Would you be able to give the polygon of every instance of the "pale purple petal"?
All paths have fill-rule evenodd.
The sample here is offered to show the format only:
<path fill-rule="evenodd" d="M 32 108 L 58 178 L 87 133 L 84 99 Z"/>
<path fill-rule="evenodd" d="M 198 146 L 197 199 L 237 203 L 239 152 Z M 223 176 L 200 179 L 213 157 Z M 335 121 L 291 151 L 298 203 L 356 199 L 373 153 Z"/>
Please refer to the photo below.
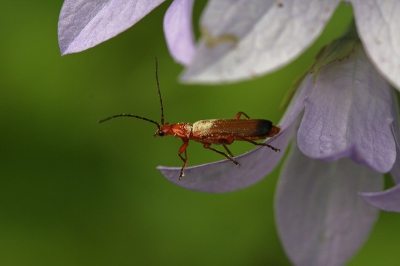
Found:
<path fill-rule="evenodd" d="M 293 125 L 279 135 L 279 137 L 266 142 L 277 148 L 282 150 L 278 153 L 266 147 L 258 147 L 247 153 L 234 158 L 242 165 L 236 166 L 228 160 L 225 160 L 203 165 L 188 167 L 185 170 L 185 176 L 179 181 L 180 167 L 169 167 L 161 166 L 157 167 L 168 180 L 177 185 L 187 189 L 213 193 L 221 193 L 233 191 L 245 188 L 254 184 L 263 179 L 266 175 L 272 171 L 281 159 L 295 128 Z"/>
<path fill-rule="evenodd" d="M 294 145 L 292 152 L 286 162 L 281 174 L 277 189 L 275 204 L 276 219 L 279 235 L 287 254 L 295 265 L 305 266 L 322 265 L 326 266 L 335 265 L 343 265 L 361 246 L 367 238 L 378 216 L 378 210 L 365 202 L 356 192 L 363 191 L 380 191 L 383 187 L 383 180 L 381 174 L 377 173 L 366 167 L 356 164 L 347 158 L 331 163 L 311 159 L 303 155 L 298 148 Z"/>
<path fill-rule="evenodd" d="M 400 90 L 400 34 L 399 28 L 400 22 L 400 1 L 364 0 L 352 0 L 358 32 L 363 43 L 367 53 L 381 74 L 399 90 Z"/>
<path fill-rule="evenodd" d="M 273 71 L 293 60 L 307 48 L 318 37 L 337 6 L 339 0 L 323 0 L 319 1 L 305 0 L 278 1 L 274 0 L 244 0 L 240 1 L 222 0 L 210 0 L 203 14 L 200 25 L 208 34 L 201 42 L 190 66 L 182 76 L 182 80 L 188 82 L 205 82 L 209 83 L 230 82 L 247 79 Z M 207 44 L 203 42 L 206 38 Z"/>
<path fill-rule="evenodd" d="M 169 51 L 173 58 L 178 62 L 184 65 L 188 65 L 191 60 L 195 50 L 195 44 L 193 31 L 192 26 L 192 16 L 193 0 L 174 0 L 168 9 L 165 15 L 164 20 L 164 32 L 167 42 Z"/>
<path fill-rule="evenodd" d="M 396 158 L 396 147 L 391 128 L 391 124 L 393 120 L 392 111 L 392 93 L 389 85 L 377 72 L 360 47 L 347 59 L 334 62 L 321 69 L 314 87 L 305 104 L 305 113 L 298 132 L 298 146 L 309 157 L 331 161 L 344 157 L 349 157 L 354 161 L 362 164 L 382 173 L 390 171 Z"/>
<path fill-rule="evenodd" d="M 375 207 L 385 211 L 394 212 L 400 212 L 400 184 L 397 184 L 396 186 L 388 190 L 380 192 L 359 193 L 361 197 L 365 199 L 368 203 Z"/>
<path fill-rule="evenodd" d="M 65 0 L 61 10 L 58 26 L 58 33 L 60 50 L 63 55 L 65 54 L 83 51 L 113 37 L 129 28 L 146 15 L 165 0 Z"/>

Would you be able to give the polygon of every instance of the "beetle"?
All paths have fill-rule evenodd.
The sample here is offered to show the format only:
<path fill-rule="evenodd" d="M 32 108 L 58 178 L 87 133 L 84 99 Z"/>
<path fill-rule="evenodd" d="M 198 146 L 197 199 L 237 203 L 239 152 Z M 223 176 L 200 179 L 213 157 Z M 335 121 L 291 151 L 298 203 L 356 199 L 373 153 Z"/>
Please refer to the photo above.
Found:
<path fill-rule="evenodd" d="M 211 150 L 225 157 L 238 167 L 241 164 L 233 158 L 234 156 L 227 146 L 231 144 L 235 141 L 246 141 L 259 146 L 265 146 L 277 152 L 281 151 L 280 150 L 266 143 L 259 143 L 254 140 L 265 139 L 276 135 L 281 131 L 280 127 L 274 126 L 271 121 L 264 119 L 251 119 L 245 112 L 238 112 L 233 119 L 217 119 L 201 120 L 192 124 L 184 122 L 174 124 L 164 123 L 164 111 L 158 76 L 158 63 L 156 58 L 155 62 L 156 64 L 155 75 L 161 110 L 161 124 L 151 119 L 137 115 L 124 113 L 108 117 L 99 121 L 101 123 L 117 117 L 131 117 L 136 118 L 150 122 L 156 125 L 158 129 L 153 137 L 161 137 L 171 135 L 181 139 L 183 143 L 178 151 L 178 155 L 183 162 L 179 177 L 179 181 L 184 175 L 184 170 L 188 162 L 187 149 L 190 140 L 202 143 L 204 148 Z M 218 145 L 222 145 L 225 149 L 227 153 L 223 152 L 211 147 L 213 144 Z M 240 119 L 242 115 L 247 119 Z"/>

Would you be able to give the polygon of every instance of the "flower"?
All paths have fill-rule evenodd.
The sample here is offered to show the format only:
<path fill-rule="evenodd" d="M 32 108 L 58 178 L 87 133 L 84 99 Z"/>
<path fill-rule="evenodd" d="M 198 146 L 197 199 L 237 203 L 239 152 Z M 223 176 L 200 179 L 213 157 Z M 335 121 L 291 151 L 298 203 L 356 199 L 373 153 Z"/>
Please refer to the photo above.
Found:
<path fill-rule="evenodd" d="M 208 30 L 207 35 L 214 36 L 214 45 L 210 46 L 207 40 L 200 43 L 192 61 L 183 76 L 184 80 L 193 81 L 214 82 L 233 81 L 250 77 L 256 74 L 270 71 L 284 64 L 298 53 L 305 49 L 317 36 L 334 10 L 339 1 L 320 1 L 312 4 L 313 10 L 303 6 L 311 1 L 300 1 L 289 8 L 282 2 L 268 3 L 254 0 L 250 3 L 219 1 L 210 1 L 202 17 L 201 25 Z M 399 9 L 396 3 L 377 3 L 371 1 L 351 1 L 354 7 L 357 29 L 364 47 L 358 49 L 362 55 L 365 47 L 368 58 L 363 60 L 374 72 L 374 77 L 378 73 L 398 89 L 400 85 L 400 76 L 392 74 L 400 70 L 400 55 L 396 50 L 400 37 L 395 30 L 399 16 L 395 16 Z M 229 170 L 223 169 L 224 161 L 186 169 L 188 174 L 195 170 L 198 178 L 205 176 L 213 182 L 208 185 L 197 179 L 191 185 L 182 180 L 178 185 L 192 189 L 213 192 L 225 192 L 245 187 L 259 181 L 260 177 L 270 172 L 283 155 L 276 156 L 271 150 L 259 148 L 238 158 L 245 161 L 241 166 L 248 175 L 244 183 L 238 182 Z M 344 149 L 340 154 L 323 156 L 316 153 L 320 145 L 328 145 L 322 141 L 310 146 L 308 141 L 314 132 L 303 131 L 305 122 L 300 128 L 302 141 L 298 143 L 302 151 L 312 158 L 332 160 L 348 156 L 355 161 L 382 173 L 391 170 L 394 174 L 399 172 L 394 163 L 396 151 L 392 135 L 388 132 L 381 136 L 391 140 L 388 150 L 385 146 L 373 147 L 374 143 L 358 143 L 358 147 L 371 148 L 369 155 L 364 158 L 360 149 Z M 285 148 L 290 137 L 286 133 L 291 123 L 287 123 L 286 117 L 295 117 L 304 105 L 299 99 L 306 100 L 304 88 L 299 91 L 296 102 L 281 121 L 282 133 L 279 138 L 271 139 L 275 146 Z M 400 211 L 400 204 L 395 200 L 395 206 L 384 202 L 383 197 L 398 199 L 400 188 L 396 187 L 384 193 L 366 193 L 361 195 L 373 205 L 389 211 Z M 362 128 L 353 127 L 353 130 L 362 130 L 371 141 L 377 141 L 380 135 L 380 128 L 371 133 L 369 124 Z M 343 116 L 335 116 L 332 108 L 329 120 L 335 123 L 352 121 Z M 264 157 L 273 157 L 260 170 L 253 162 Z M 398 123 L 395 119 L 392 126 L 397 143 L 399 134 Z M 218 41 L 219 36 L 235 36 L 235 41 Z M 390 124 L 390 120 L 397 116 L 397 110 L 391 110 L 392 118 L 386 117 L 385 124 Z M 332 123 L 329 127 L 329 134 L 336 134 L 338 129 Z M 296 13 L 305 10 L 310 13 L 290 17 L 290 12 Z M 376 117 L 370 124 L 380 125 L 381 117 Z M 394 97 L 386 95 L 384 102 L 388 105 L 389 98 L 395 101 Z M 173 174 L 163 169 L 168 178 L 172 178 Z M 334 143 L 336 148 L 347 143 Z M 303 87 L 308 87 L 309 79 L 303 83 Z M 386 87 L 390 86 L 386 81 L 380 80 Z M 393 174 L 396 182 L 400 182 L 400 178 Z M 383 139 L 379 139 L 384 145 L 388 145 Z M 278 18 L 280 23 L 271 23 Z M 397 107 L 397 102 L 389 106 Z M 310 106 L 311 98 L 306 102 Z M 364 112 L 360 106 L 358 112 Z M 321 102 L 327 102 L 328 97 Z M 355 125 L 352 123 L 343 127 Z M 244 164 L 250 165 L 245 169 Z M 368 136 L 369 132 L 375 136 Z M 313 99 L 319 99 L 316 95 Z M 336 108 L 337 112 L 342 110 Z M 315 136 L 321 138 L 326 136 Z M 348 143 L 353 144 L 350 139 Z"/>
<path fill-rule="evenodd" d="M 377 71 L 367 56 L 361 43 L 351 38 L 351 32 L 341 39 L 326 48 L 320 56 L 322 63 L 334 56 L 350 43 L 352 48 L 350 53 L 341 60 L 336 60 L 306 76 L 291 104 L 280 123 L 282 134 L 267 141 L 274 146 L 285 150 L 290 139 L 297 135 L 296 140 L 283 168 L 277 190 L 275 205 L 277 226 L 281 240 L 289 257 L 297 265 L 342 265 L 357 251 L 367 238 L 378 216 L 378 209 L 366 203 L 364 199 L 377 207 L 390 211 L 400 211 L 399 190 L 400 184 L 388 191 L 378 192 L 383 189 L 382 173 L 400 168 L 399 160 L 396 156 L 396 140 L 400 136 L 393 130 L 398 122 L 397 103 L 390 85 Z M 177 177 L 181 168 L 157 167 L 169 181 L 188 189 L 217 193 L 241 189 L 258 182 L 274 168 L 283 155 L 266 148 L 257 148 L 248 153 L 235 158 L 242 166 L 236 167 L 227 160 L 199 166 L 190 167 L 185 170 L 186 175 L 180 182 Z M 300 115 L 304 108 L 304 115 Z"/>
<path fill-rule="evenodd" d="M 397 102 L 391 87 L 400 90 L 400 52 L 400 35 L 397 28 L 400 23 L 400 4 L 394 1 L 350 0 L 353 7 L 358 36 L 354 27 L 341 39 L 326 48 L 317 61 L 312 74 L 307 74 L 280 123 L 281 134 L 265 142 L 283 150 L 278 154 L 268 148 L 260 147 L 235 159 L 242 164 L 237 168 L 228 160 L 187 168 L 183 180 L 178 180 L 180 168 L 158 167 L 168 180 L 181 187 L 205 192 L 220 193 L 242 189 L 263 179 L 280 161 L 291 140 L 292 148 L 281 173 L 275 200 L 276 218 L 279 234 L 286 252 L 296 265 L 340 265 L 348 261 L 366 240 L 378 216 L 378 209 L 400 212 L 400 169 L 399 146 L 400 134 Z M 340 0 L 315 1 L 301 0 L 291 2 L 255 0 L 242 1 L 210 0 L 200 22 L 203 36 L 195 50 L 193 42 L 193 33 L 190 25 L 192 1 L 175 0 L 164 18 L 164 28 L 170 51 L 175 60 L 187 66 L 182 76 L 182 81 L 209 83 L 234 82 L 270 72 L 275 70 L 292 60 L 308 47 L 321 32 Z M 83 0 L 76 4 L 66 0 L 60 16 L 60 46 L 63 54 L 86 49 L 114 36 L 131 25 L 163 1 L 146 1 L 149 5 L 140 12 L 130 6 L 142 1 L 129 1 L 117 5 L 117 1 L 89 2 L 90 8 L 86 9 Z M 382 192 L 383 186 L 382 174 L 390 171 L 397 186 Z M 108 22 L 105 33 L 100 33 L 104 20 Z M 135 19 L 126 19 L 127 13 L 134 14 Z M 130 22 L 118 24 L 122 18 Z M 86 15 L 82 10 L 88 10 L 91 15 Z M 350 40 L 352 44 L 351 49 L 347 49 Z M 177 23 L 180 18 L 185 23 Z"/>
<path fill-rule="evenodd" d="M 394 18 L 383 16 L 392 8 L 385 3 L 381 8 L 383 15 L 378 15 L 375 8 L 353 1 L 356 23 L 361 42 L 359 42 L 354 25 L 345 36 L 325 49 L 320 55 L 312 74 L 306 75 L 290 106 L 279 124 L 282 130 L 280 135 L 266 142 L 285 150 L 291 137 L 297 137 L 281 173 L 275 200 L 276 220 L 280 237 L 286 252 L 295 265 L 341 265 L 350 259 L 366 240 L 378 216 L 378 209 L 400 212 L 400 160 L 397 155 L 399 151 L 398 105 L 390 83 L 399 89 L 400 79 L 390 71 L 386 71 L 389 65 L 400 71 L 400 56 L 391 45 L 399 40 L 399 36 L 389 30 L 395 27 Z M 240 2 L 230 5 L 228 13 L 221 3 L 211 2 L 203 15 L 202 25 L 209 29 L 208 36 L 215 36 L 213 45 L 209 45 L 206 40 L 200 44 L 189 66 L 181 77 L 184 81 L 213 83 L 239 80 L 275 69 L 294 57 L 293 52 L 303 50 L 312 40 L 308 34 L 306 43 L 301 34 L 313 27 L 322 26 L 317 23 L 306 23 L 310 16 L 304 15 L 304 21 L 293 15 L 288 25 L 277 27 L 275 34 L 265 30 L 267 23 L 277 20 L 279 9 L 283 7 L 278 4 L 260 12 L 261 5 L 253 10 L 258 16 L 257 23 L 248 25 L 239 18 L 245 17 L 246 23 L 250 20 L 246 15 L 246 6 Z M 242 166 L 234 167 L 228 160 L 187 168 L 183 180 L 178 181 L 179 168 L 157 167 L 168 179 L 179 186 L 194 190 L 217 193 L 241 189 L 258 182 L 274 168 L 283 155 L 264 148 L 257 148 L 248 153 L 235 158 Z M 382 174 L 390 171 L 397 185 L 391 189 L 381 192 L 383 185 Z M 226 21 L 215 22 L 218 8 L 224 11 Z M 331 2 L 319 2 L 326 10 L 330 11 Z M 320 22 L 324 12 L 316 12 L 314 20 Z M 220 36 L 235 36 L 232 41 L 220 40 Z M 293 30 L 294 25 L 301 25 L 305 27 Z M 392 59 L 387 50 L 392 52 Z M 272 42 L 274 36 L 278 41 Z"/>
<path fill-rule="evenodd" d="M 83 51 L 109 39 L 128 29 L 145 16 L 165 0 L 65 0 L 61 9 L 58 26 L 58 33 L 60 50 L 62 55 Z M 164 19 L 164 30 L 170 52 L 173 56 L 175 60 L 185 65 L 189 63 L 194 53 L 194 37 L 191 22 L 191 15 L 193 4 L 193 0 L 174 0 L 166 12 Z"/>

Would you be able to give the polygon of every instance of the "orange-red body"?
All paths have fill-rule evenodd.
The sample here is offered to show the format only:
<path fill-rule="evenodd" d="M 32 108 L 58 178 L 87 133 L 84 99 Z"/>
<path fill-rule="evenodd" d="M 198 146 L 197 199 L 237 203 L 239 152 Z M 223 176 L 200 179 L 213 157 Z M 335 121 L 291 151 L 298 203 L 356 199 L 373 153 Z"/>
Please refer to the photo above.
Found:
<path fill-rule="evenodd" d="M 236 140 L 243 141 L 264 139 L 275 135 L 280 132 L 280 128 L 273 125 L 270 121 L 262 119 L 212 119 L 208 120 L 201 120 L 193 124 L 187 123 L 166 124 L 161 127 L 161 131 L 164 136 L 168 135 L 172 135 L 185 141 L 191 140 L 202 143 L 213 144 L 223 144 L 227 145 L 231 144 Z"/>

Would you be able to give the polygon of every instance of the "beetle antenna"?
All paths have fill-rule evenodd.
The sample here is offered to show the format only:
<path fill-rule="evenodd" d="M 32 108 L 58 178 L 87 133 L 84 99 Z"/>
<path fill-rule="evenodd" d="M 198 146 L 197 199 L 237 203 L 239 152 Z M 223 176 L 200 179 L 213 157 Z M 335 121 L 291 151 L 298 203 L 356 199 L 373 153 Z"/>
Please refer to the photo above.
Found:
<path fill-rule="evenodd" d="M 160 129 L 160 125 L 159 123 L 155 121 L 144 117 L 131 114 L 127 114 L 123 113 L 124 114 L 115 115 L 101 120 L 97 123 L 101 123 L 110 120 L 114 118 L 121 117 L 131 117 L 140 119 L 153 123 L 157 125 L 158 129 Z"/>
<path fill-rule="evenodd" d="M 161 124 L 164 125 L 164 114 L 163 103 L 161 94 L 160 89 L 158 77 L 158 61 L 156 57 L 155 59 L 156 68 L 155 71 L 156 83 L 158 91 L 160 103 L 161 109 Z"/>

